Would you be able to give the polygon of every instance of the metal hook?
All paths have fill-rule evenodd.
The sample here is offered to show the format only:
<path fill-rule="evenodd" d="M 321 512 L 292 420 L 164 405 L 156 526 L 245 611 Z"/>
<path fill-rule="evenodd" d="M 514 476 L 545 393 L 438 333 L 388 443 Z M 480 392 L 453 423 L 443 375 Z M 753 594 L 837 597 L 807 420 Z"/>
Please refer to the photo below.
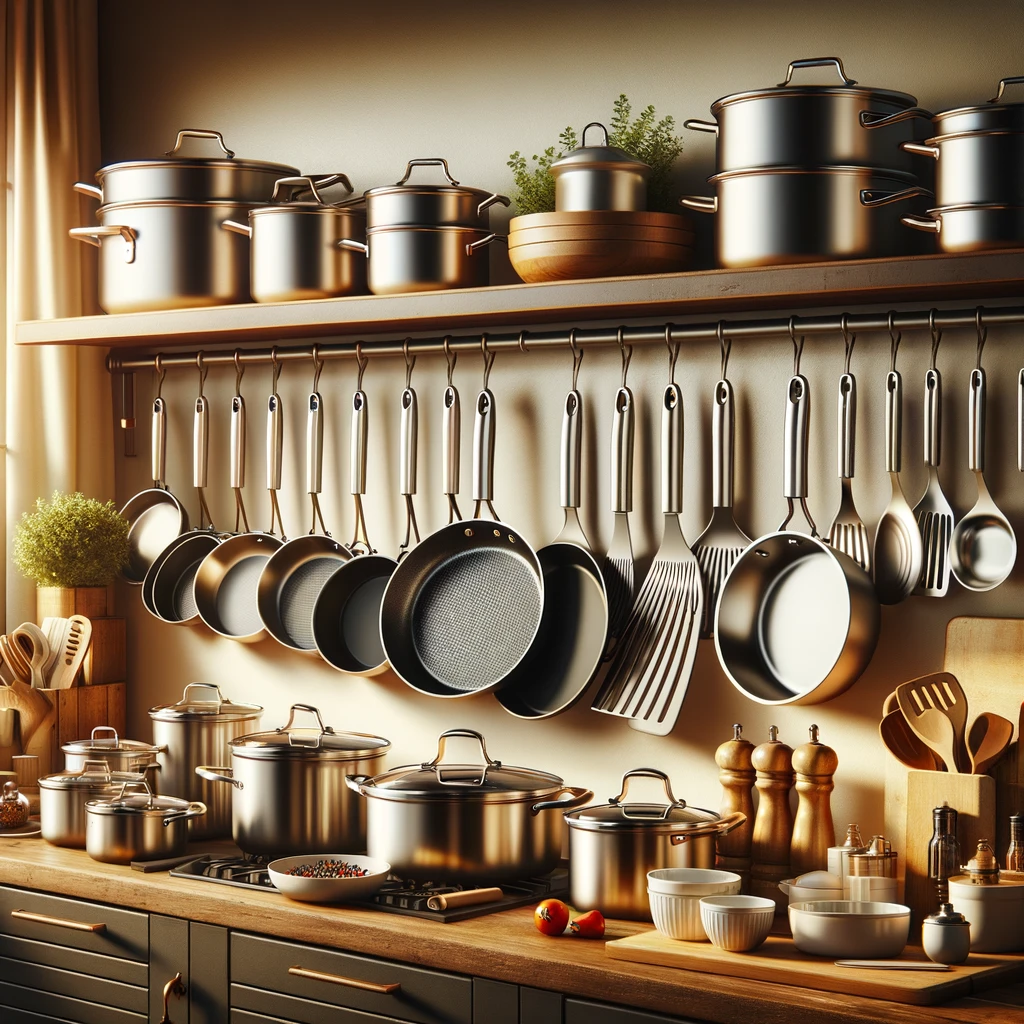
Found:
<path fill-rule="evenodd" d="M 845 374 L 850 375 L 850 371 L 852 356 L 856 340 L 856 334 L 850 334 L 848 326 L 849 314 L 844 312 L 840 319 L 840 327 L 842 332 L 845 348 Z"/>
<path fill-rule="evenodd" d="M 794 363 L 793 376 L 798 376 L 800 373 L 800 365 L 805 338 L 802 334 L 797 341 L 795 330 L 796 315 L 792 315 L 789 319 L 788 328 L 794 351 Z"/>
<path fill-rule="evenodd" d="M 572 376 L 572 390 L 576 392 L 579 372 L 583 359 L 584 351 L 578 347 L 576 337 L 577 333 L 576 329 L 571 329 L 569 335 L 569 343 L 571 350 L 573 359 Z"/>
<path fill-rule="evenodd" d="M 272 374 L 272 393 L 277 393 L 278 387 L 278 383 L 281 370 L 281 365 L 279 361 L 277 346 L 273 346 L 271 352 Z"/>
<path fill-rule="evenodd" d="M 664 329 L 664 336 L 669 355 L 669 375 L 670 383 L 675 383 L 675 374 L 676 364 L 679 352 L 680 344 L 678 340 L 673 343 L 672 336 L 673 324 L 667 323 Z"/>
<path fill-rule="evenodd" d="M 897 357 L 901 340 L 901 332 L 895 329 L 895 310 L 888 311 L 888 328 L 891 340 L 891 364 L 890 371 L 895 373 L 896 367 Z"/>
<path fill-rule="evenodd" d="M 196 363 L 199 374 L 199 398 L 203 397 L 205 381 L 209 371 L 209 368 L 205 366 L 203 351 L 198 351 L 196 359 Z"/>
<path fill-rule="evenodd" d="M 980 370 L 981 368 L 982 353 L 987 339 L 987 328 L 983 324 L 982 318 L 983 310 L 983 306 L 977 306 L 976 311 L 975 319 L 977 334 L 977 353 L 976 368 Z"/>
<path fill-rule="evenodd" d="M 451 349 L 451 337 L 446 335 L 443 341 L 443 348 L 448 368 L 447 381 L 448 387 L 453 387 L 453 375 L 457 360 L 457 352 Z"/>
<path fill-rule="evenodd" d="M 154 368 L 157 374 L 158 385 L 156 397 L 160 398 L 162 394 L 162 387 L 166 374 L 166 370 L 163 364 L 162 354 L 157 354 L 154 359 Z"/>
<path fill-rule="evenodd" d="M 488 335 L 485 333 L 481 335 L 481 351 L 484 363 L 482 390 L 488 390 L 490 373 L 492 368 L 496 353 L 492 352 L 488 347 Z"/>
<path fill-rule="evenodd" d="M 407 337 L 403 343 L 403 354 L 406 365 L 406 390 L 411 389 L 411 382 L 412 374 L 416 361 L 416 355 L 410 353 L 410 347 L 411 338 Z"/>
<path fill-rule="evenodd" d="M 312 350 L 312 357 L 314 365 L 314 375 L 312 387 L 312 392 L 318 392 L 320 376 L 324 366 L 324 361 L 321 356 L 318 344 L 314 344 Z"/>
<path fill-rule="evenodd" d="M 941 328 L 937 327 L 935 321 L 938 310 L 933 307 L 929 312 L 929 328 L 931 335 L 932 342 L 931 351 L 931 369 L 936 370 L 937 355 L 942 336 Z"/>
<path fill-rule="evenodd" d="M 518 346 L 521 353 L 525 355 L 529 354 L 529 351 L 526 346 L 525 341 L 526 335 L 529 333 L 525 330 L 521 330 L 519 336 Z"/>
<path fill-rule="evenodd" d="M 632 346 L 624 343 L 624 336 L 625 326 L 620 326 L 617 330 L 617 342 L 620 349 L 620 353 L 622 362 L 621 388 L 626 389 L 626 384 L 628 371 L 633 351 Z"/>
<path fill-rule="evenodd" d="M 236 379 L 235 394 L 239 396 L 241 389 L 241 384 L 244 374 L 244 364 L 242 364 L 240 356 L 240 351 L 236 349 L 233 355 L 233 360 L 236 371 Z"/>
<path fill-rule="evenodd" d="M 355 351 L 358 371 L 357 382 L 357 390 L 362 392 L 363 386 L 363 376 L 368 364 L 368 358 L 362 352 L 361 341 L 356 341 Z"/>
<path fill-rule="evenodd" d="M 731 352 L 732 340 L 724 335 L 725 321 L 718 321 L 716 331 L 720 346 L 721 358 L 721 368 L 720 379 L 726 380 L 728 364 Z"/>

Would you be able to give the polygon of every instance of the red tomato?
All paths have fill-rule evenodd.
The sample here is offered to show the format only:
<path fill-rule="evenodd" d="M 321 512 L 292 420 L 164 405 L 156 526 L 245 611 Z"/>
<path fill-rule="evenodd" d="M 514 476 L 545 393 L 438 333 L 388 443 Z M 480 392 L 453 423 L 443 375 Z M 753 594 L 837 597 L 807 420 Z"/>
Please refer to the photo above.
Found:
<path fill-rule="evenodd" d="M 570 927 L 573 934 L 583 938 L 600 938 L 604 936 L 605 930 L 605 920 L 601 912 L 597 910 L 592 910 L 570 922 Z"/>
<path fill-rule="evenodd" d="M 536 907 L 534 914 L 534 923 L 538 930 L 545 935 L 557 936 L 564 932 L 570 916 L 569 907 L 563 902 L 557 899 L 546 899 Z"/>

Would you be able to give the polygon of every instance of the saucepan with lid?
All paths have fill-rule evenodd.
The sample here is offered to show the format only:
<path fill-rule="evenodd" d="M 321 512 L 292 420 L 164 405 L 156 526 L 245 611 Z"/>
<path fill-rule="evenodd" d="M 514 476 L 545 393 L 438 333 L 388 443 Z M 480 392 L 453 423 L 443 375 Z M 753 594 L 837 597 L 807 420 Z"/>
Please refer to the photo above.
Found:
<path fill-rule="evenodd" d="M 646 211 L 651 167 L 620 149 L 610 145 L 607 128 L 599 122 L 591 122 L 585 126 L 581 134 L 580 146 L 551 165 L 550 172 L 555 177 L 555 207 L 557 211 Z M 586 133 L 593 128 L 600 129 L 603 134 L 603 145 L 587 145 Z"/>
<path fill-rule="evenodd" d="M 86 803 L 90 800 L 112 799 L 119 794 L 125 782 L 141 782 L 144 778 L 143 774 L 124 772 L 112 772 L 105 761 L 86 760 L 82 770 L 65 771 L 45 776 L 38 780 L 40 795 L 40 825 L 43 838 L 53 845 L 85 849 L 86 841 Z"/>
<path fill-rule="evenodd" d="M 737 811 L 723 817 L 713 811 L 692 807 L 674 796 L 668 775 L 654 768 L 637 768 L 624 773 L 620 793 L 605 803 L 592 805 L 564 814 L 569 832 L 571 903 L 580 910 L 598 908 L 607 916 L 650 921 L 647 872 L 663 868 L 715 868 L 716 837 L 726 835 L 746 821 L 746 815 Z M 630 779 L 651 778 L 662 782 L 666 802 L 626 802 Z"/>
<path fill-rule="evenodd" d="M 112 772 L 140 773 L 154 766 L 161 749 L 158 745 L 120 737 L 112 726 L 97 726 L 92 730 L 89 738 L 68 742 L 61 747 L 65 755 L 65 770 L 79 773 L 85 769 L 87 762 L 101 761 L 106 763 Z"/>

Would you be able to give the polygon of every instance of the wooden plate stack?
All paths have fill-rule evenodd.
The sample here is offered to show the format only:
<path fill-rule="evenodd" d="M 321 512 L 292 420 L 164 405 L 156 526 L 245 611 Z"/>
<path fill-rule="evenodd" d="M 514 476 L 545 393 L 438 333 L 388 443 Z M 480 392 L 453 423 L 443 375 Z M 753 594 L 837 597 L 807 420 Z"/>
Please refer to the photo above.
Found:
<path fill-rule="evenodd" d="M 508 245 L 510 261 L 517 274 L 525 282 L 534 282 L 677 272 L 685 269 L 690 263 L 694 238 L 689 219 L 677 214 L 625 211 L 575 211 L 542 213 L 513 218 L 509 223 Z"/>

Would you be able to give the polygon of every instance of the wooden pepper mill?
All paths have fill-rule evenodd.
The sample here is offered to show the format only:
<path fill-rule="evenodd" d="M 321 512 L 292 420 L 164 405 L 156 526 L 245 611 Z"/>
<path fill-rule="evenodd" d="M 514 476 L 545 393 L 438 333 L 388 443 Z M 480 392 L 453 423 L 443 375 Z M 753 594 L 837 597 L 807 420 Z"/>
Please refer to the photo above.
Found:
<path fill-rule="evenodd" d="M 834 787 L 833 776 L 839 763 L 835 750 L 818 741 L 818 726 L 811 724 L 809 731 L 810 740 L 793 751 L 792 758 L 798 801 L 793 827 L 790 855 L 791 866 L 794 876 L 816 870 L 828 870 L 828 849 L 835 844 L 835 833 L 830 804 L 830 794 Z"/>
<path fill-rule="evenodd" d="M 750 891 L 752 895 L 773 899 L 778 905 L 783 897 L 777 883 L 791 876 L 790 865 L 790 850 L 793 822 L 789 798 L 794 779 L 792 767 L 792 748 L 778 740 L 778 728 L 774 725 L 769 728 L 769 741 L 756 746 L 751 755 L 752 764 L 756 772 L 756 784 L 760 797 L 754 824 L 751 853 L 752 857 Z"/>
<path fill-rule="evenodd" d="M 737 873 L 743 879 L 742 892 L 748 892 L 750 883 L 751 849 L 754 826 L 754 812 L 752 792 L 756 776 L 752 763 L 753 744 L 742 737 L 742 725 L 733 724 L 733 738 L 721 744 L 716 750 L 715 759 L 720 769 L 719 775 L 723 791 L 720 810 L 723 817 L 736 811 L 743 812 L 747 817 L 745 824 L 717 840 L 716 867 Z"/>

